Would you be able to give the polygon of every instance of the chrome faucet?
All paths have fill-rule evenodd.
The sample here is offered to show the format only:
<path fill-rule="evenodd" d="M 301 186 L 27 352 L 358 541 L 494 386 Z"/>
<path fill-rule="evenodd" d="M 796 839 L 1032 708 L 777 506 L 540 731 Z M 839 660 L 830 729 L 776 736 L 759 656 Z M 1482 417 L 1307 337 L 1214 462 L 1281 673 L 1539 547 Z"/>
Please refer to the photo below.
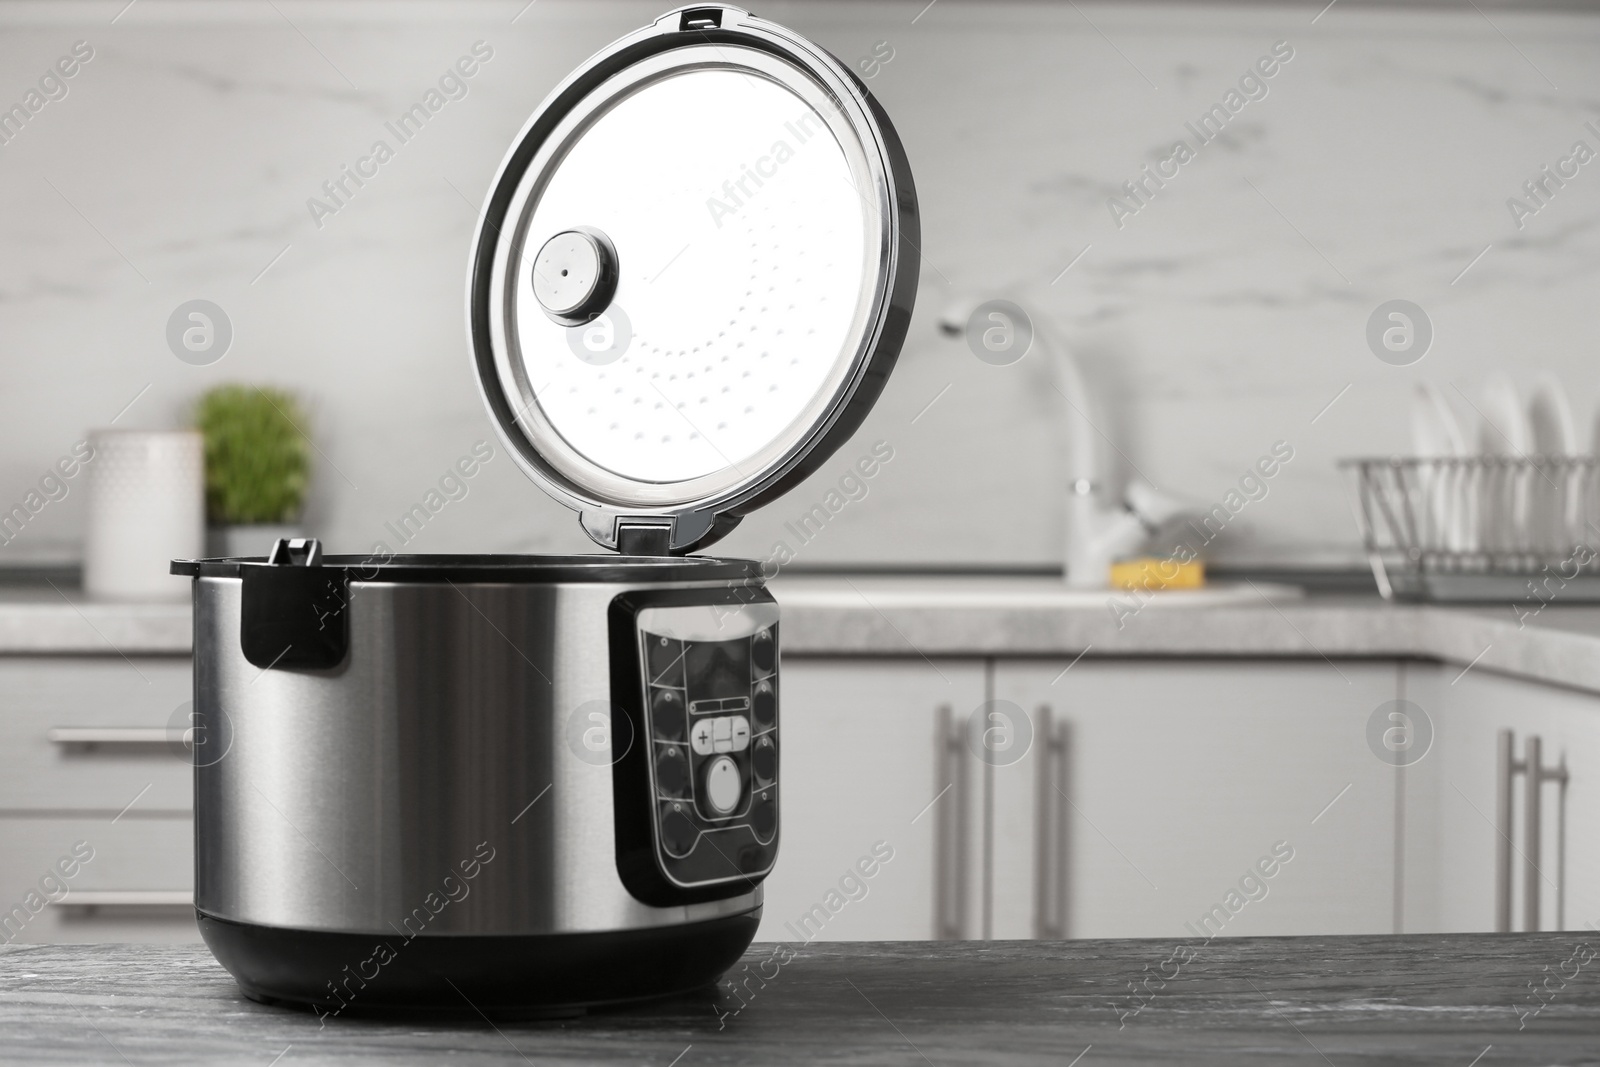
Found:
<path fill-rule="evenodd" d="M 1093 404 L 1080 368 L 1067 346 L 1054 336 L 1053 329 L 1037 317 L 1030 316 L 1033 344 L 1052 365 L 1056 389 L 1065 403 L 1067 501 L 1065 514 L 1064 577 L 1068 587 L 1089 589 L 1108 588 L 1111 563 L 1139 551 L 1156 531 L 1194 510 L 1138 478 L 1128 482 L 1121 500 L 1110 504 L 1101 471 L 1098 437 L 1104 436 L 1093 420 Z M 963 336 L 981 301 L 963 296 L 947 303 L 939 318 L 939 329 L 948 336 Z"/>

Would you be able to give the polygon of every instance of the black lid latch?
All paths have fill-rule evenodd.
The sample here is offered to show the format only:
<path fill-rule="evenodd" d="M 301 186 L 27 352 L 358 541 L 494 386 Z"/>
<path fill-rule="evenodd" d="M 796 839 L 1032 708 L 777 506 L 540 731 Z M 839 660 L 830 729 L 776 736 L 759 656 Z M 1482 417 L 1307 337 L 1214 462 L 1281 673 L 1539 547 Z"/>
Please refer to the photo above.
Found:
<path fill-rule="evenodd" d="M 320 540 L 315 538 L 278 538 L 267 560 L 270 565 L 280 566 L 284 565 L 315 566 L 320 565 L 322 553 Z"/>
<path fill-rule="evenodd" d="M 264 563 L 241 563 L 242 591 L 240 630 L 241 649 L 248 662 L 264 671 L 274 669 L 331 670 L 344 662 L 348 649 L 349 579 L 345 567 L 323 567 L 320 541 L 314 538 L 296 539 L 279 539 Z"/>

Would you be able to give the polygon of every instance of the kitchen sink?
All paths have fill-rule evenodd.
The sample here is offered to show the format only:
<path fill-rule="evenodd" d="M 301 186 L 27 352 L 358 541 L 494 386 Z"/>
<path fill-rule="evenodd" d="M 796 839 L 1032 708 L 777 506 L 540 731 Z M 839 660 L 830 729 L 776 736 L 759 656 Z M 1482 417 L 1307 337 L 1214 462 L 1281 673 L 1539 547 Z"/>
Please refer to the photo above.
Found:
<path fill-rule="evenodd" d="M 808 603 L 864 600 L 876 607 L 1024 606 L 1033 608 L 1052 606 L 1066 610 L 1104 609 L 1113 602 L 1127 607 L 1170 608 L 1262 605 L 1297 600 L 1305 596 L 1301 587 L 1277 583 L 1242 581 L 1215 582 L 1198 589 L 1166 590 L 1147 593 L 1114 589 L 1088 590 L 1068 587 L 1057 579 L 948 576 L 778 576 L 772 588 L 779 601 L 802 599 Z"/>

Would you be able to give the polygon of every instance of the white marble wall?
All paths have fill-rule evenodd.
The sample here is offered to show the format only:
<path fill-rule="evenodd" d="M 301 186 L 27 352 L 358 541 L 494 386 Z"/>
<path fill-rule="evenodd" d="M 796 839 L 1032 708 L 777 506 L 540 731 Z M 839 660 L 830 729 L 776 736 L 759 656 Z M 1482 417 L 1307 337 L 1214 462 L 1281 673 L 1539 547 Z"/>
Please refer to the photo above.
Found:
<path fill-rule="evenodd" d="M 901 365 L 867 427 L 814 481 L 744 525 L 726 550 L 766 557 L 786 520 L 805 511 L 874 439 L 892 441 L 896 457 L 799 557 L 804 562 L 1042 563 L 1057 560 L 1061 514 L 1059 404 L 1037 356 L 997 369 L 935 333 L 933 314 L 948 287 L 1021 295 L 1071 341 L 1104 401 L 1098 420 L 1122 454 L 1117 464 L 1209 504 L 1279 439 L 1292 443 L 1296 457 L 1213 548 L 1228 560 L 1355 560 L 1356 543 L 1336 458 L 1405 448 L 1409 391 L 1423 379 L 1475 398 L 1485 374 L 1503 368 L 1524 385 L 1545 368 L 1563 377 L 1586 426 L 1600 386 L 1593 315 L 1600 262 L 1600 163 L 1589 165 L 1519 232 L 1504 201 L 1564 153 L 1600 112 L 1600 16 L 1462 10 L 1389 10 L 1338 3 L 1312 24 L 1320 3 L 1246 6 L 939 2 L 917 3 L 769 3 L 760 8 L 854 61 L 885 40 L 894 54 L 870 82 L 903 133 L 923 201 L 923 297 Z M 659 4 L 542 2 L 187 3 L 156 0 L 37 3 L 0 4 L 0 102 L 10 106 L 80 39 L 95 55 L 0 153 L 0 501 L 19 499 L 55 458 L 134 399 L 118 426 L 177 426 L 196 393 L 220 381 L 276 382 L 305 395 L 321 453 L 307 522 L 336 550 L 363 551 L 490 428 L 473 388 L 462 330 L 464 267 L 477 205 L 509 140 L 549 88 L 588 53 L 658 13 Z M 499 458 L 413 542 L 421 552 L 585 550 L 576 522 Z M 452 102 L 338 214 L 315 225 L 305 201 L 480 39 L 494 49 L 463 99 Z M 1146 208 L 1117 228 L 1106 200 L 1281 39 L 1295 58 Z M 1438 331 L 1431 353 L 1414 367 L 1392 368 L 1368 352 L 1363 329 L 1374 306 L 1400 296 L 1424 306 Z M 167 351 L 163 326 L 177 304 L 201 296 L 226 308 L 237 333 L 230 353 L 213 366 L 187 366 Z M 0 559 L 69 553 L 82 534 L 81 492 L 49 506 Z"/>

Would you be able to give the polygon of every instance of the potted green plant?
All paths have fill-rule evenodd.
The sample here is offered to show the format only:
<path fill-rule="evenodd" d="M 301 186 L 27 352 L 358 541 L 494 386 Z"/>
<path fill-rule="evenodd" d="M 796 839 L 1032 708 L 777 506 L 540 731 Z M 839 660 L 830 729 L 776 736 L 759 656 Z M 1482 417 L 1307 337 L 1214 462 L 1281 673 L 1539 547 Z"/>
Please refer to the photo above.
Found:
<path fill-rule="evenodd" d="M 309 477 L 311 444 L 301 429 L 306 420 L 297 398 L 284 390 L 244 385 L 224 385 L 208 391 L 198 401 L 195 422 L 204 439 L 206 513 L 208 523 L 207 554 L 214 556 L 263 555 L 278 538 L 300 536 L 299 525 Z"/>

